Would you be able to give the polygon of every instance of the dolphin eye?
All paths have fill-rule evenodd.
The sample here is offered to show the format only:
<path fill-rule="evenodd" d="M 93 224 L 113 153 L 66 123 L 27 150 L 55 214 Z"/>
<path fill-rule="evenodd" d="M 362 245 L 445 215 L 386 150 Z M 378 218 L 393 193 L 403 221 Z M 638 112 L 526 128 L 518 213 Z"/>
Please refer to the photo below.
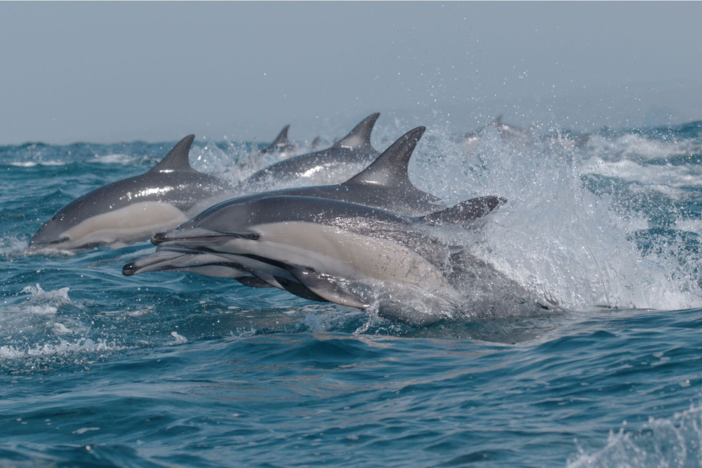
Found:
<path fill-rule="evenodd" d="M 260 239 L 260 235 L 255 233 L 253 233 L 246 236 L 246 238 L 250 240 L 258 240 Z"/>

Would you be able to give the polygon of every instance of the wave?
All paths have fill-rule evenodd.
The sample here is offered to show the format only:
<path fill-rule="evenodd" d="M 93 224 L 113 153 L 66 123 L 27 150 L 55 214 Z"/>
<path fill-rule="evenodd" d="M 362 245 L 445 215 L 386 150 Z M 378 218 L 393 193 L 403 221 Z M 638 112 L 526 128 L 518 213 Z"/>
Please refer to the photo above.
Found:
<path fill-rule="evenodd" d="M 634 431 L 628 430 L 626 422 L 618 432 L 611 432 L 605 447 L 589 454 L 581 447 L 578 454 L 571 457 L 567 464 L 567 468 L 605 468 L 684 467 L 699 467 L 702 463 L 702 406 L 693 406 L 686 410 L 675 414 L 670 418 L 656 419 L 651 417 L 641 430 Z M 690 386 L 688 381 L 680 384 Z"/>

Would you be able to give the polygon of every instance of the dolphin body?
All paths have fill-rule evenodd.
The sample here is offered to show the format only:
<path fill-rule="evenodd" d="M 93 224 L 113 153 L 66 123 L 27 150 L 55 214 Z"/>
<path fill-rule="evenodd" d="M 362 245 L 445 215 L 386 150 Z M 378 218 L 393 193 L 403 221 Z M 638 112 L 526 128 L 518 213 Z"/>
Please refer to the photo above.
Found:
<path fill-rule="evenodd" d="M 371 133 L 380 113 L 376 113 L 369 116 L 359 123 L 349 134 L 326 149 L 289 158 L 267 167 L 253 174 L 241 182 L 242 189 L 248 192 L 258 191 L 272 181 L 285 184 L 296 183 L 296 184 L 313 185 L 321 179 L 329 183 L 339 183 L 351 176 L 357 165 L 366 166 L 376 159 L 379 154 L 372 146 L 370 141 Z"/>
<path fill-rule="evenodd" d="M 226 212 L 214 211 L 205 216 L 199 216 L 173 231 L 154 235 L 152 243 L 199 251 L 224 257 L 222 264 L 244 271 L 270 285 L 308 299 L 331 302 L 351 307 L 368 308 L 373 301 L 379 305 L 379 314 L 385 318 L 421 326 L 440 320 L 457 293 L 451 280 L 449 261 L 453 254 L 451 247 L 433 235 L 433 227 L 448 224 L 474 225 L 477 221 L 506 201 L 497 197 L 482 197 L 464 202 L 456 206 L 420 217 L 409 217 L 372 207 L 330 199 L 296 196 L 270 196 L 230 205 Z M 418 307 L 408 306 L 418 300 L 422 303 Z"/>
<path fill-rule="evenodd" d="M 41 226 L 29 243 L 29 250 L 47 249 L 66 250 L 88 249 L 97 246 L 119 247 L 132 243 L 147 240 L 154 234 L 172 229 L 213 204 L 223 200 L 232 192 L 232 187 L 224 180 L 214 176 L 196 171 L 190 166 L 188 158 L 194 135 L 189 135 L 176 144 L 163 160 L 146 173 L 111 183 L 78 198 L 62 208 L 48 221 Z"/>
<path fill-rule="evenodd" d="M 409 179 L 408 167 L 413 152 L 426 127 L 418 127 L 404 134 L 386 150 L 366 169 L 342 184 L 325 186 L 294 188 L 262 193 L 240 197 L 215 205 L 197 216 L 194 221 L 210 216 L 234 216 L 237 209 L 235 205 L 273 196 L 298 196 L 322 198 L 355 203 L 378 208 L 409 216 L 419 216 L 436 211 L 444 207 L 440 200 L 414 186 Z M 222 258 L 180 248 L 174 250 L 167 247 L 159 247 L 156 253 L 139 259 L 125 266 L 122 272 L 127 276 L 154 271 L 177 271 L 194 273 L 210 276 L 239 279 L 252 277 L 246 268 L 242 269 L 230 261 L 226 263 Z"/>

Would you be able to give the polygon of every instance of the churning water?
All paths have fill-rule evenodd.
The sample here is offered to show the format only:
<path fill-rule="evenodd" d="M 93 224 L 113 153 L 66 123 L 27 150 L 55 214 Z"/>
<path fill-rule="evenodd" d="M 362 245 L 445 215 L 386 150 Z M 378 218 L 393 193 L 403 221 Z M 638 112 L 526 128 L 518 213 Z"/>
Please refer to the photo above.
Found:
<path fill-rule="evenodd" d="M 77 254 L 25 255 L 26 242 L 41 224 L 67 202 L 108 182 L 145 172 L 169 150 L 171 145 L 144 143 L 0 146 L 0 466 L 560 466 L 581 467 L 646 466 L 695 467 L 702 465 L 702 307 L 700 233 L 702 229 L 702 121 L 669 128 L 601 130 L 578 149 L 568 132 L 542 127 L 531 147 L 506 142 L 489 128 L 474 154 L 465 156 L 442 129 L 429 129 L 410 164 L 413 183 L 453 203 L 475 196 L 498 195 L 508 199 L 480 231 L 463 238 L 472 251 L 526 290 L 556 300 L 567 312 L 541 316 L 486 314 L 471 305 L 458 317 L 421 330 L 396 325 L 355 309 L 306 301 L 275 289 L 249 289 L 229 280 L 170 273 L 121 276 L 122 265 L 154 249 L 147 242 L 118 250 L 98 249 Z M 235 163 L 250 154 L 252 144 L 227 141 L 196 143 L 190 158 L 196 168 L 238 180 L 245 175 Z M 383 148 L 408 128 L 388 130 L 376 147 Z"/>

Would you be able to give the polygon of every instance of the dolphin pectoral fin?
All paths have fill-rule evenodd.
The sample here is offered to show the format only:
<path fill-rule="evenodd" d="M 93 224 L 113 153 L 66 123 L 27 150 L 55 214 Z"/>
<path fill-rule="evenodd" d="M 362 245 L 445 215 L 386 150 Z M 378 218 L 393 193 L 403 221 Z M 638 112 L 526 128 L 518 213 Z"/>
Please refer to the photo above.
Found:
<path fill-rule="evenodd" d="M 490 196 L 486 196 L 468 200 L 447 209 L 429 214 L 418 218 L 420 222 L 433 225 L 456 224 L 463 224 L 484 217 L 500 206 L 508 201 L 502 197 Z"/>
<path fill-rule="evenodd" d="M 247 272 L 253 275 L 258 279 L 264 282 L 273 287 L 279 288 L 279 289 L 283 290 L 287 289 L 282 286 L 274 276 L 268 273 L 253 269 L 247 269 Z"/>
<path fill-rule="evenodd" d="M 273 286 L 262 280 L 258 278 L 245 276 L 245 277 L 234 278 L 240 283 L 245 286 L 255 288 L 269 288 Z"/>
<path fill-rule="evenodd" d="M 370 305 L 366 303 L 361 299 L 344 289 L 335 278 L 325 274 L 318 273 L 311 269 L 302 267 L 296 267 L 289 270 L 292 275 L 313 293 L 330 302 L 356 308 L 368 308 Z"/>

